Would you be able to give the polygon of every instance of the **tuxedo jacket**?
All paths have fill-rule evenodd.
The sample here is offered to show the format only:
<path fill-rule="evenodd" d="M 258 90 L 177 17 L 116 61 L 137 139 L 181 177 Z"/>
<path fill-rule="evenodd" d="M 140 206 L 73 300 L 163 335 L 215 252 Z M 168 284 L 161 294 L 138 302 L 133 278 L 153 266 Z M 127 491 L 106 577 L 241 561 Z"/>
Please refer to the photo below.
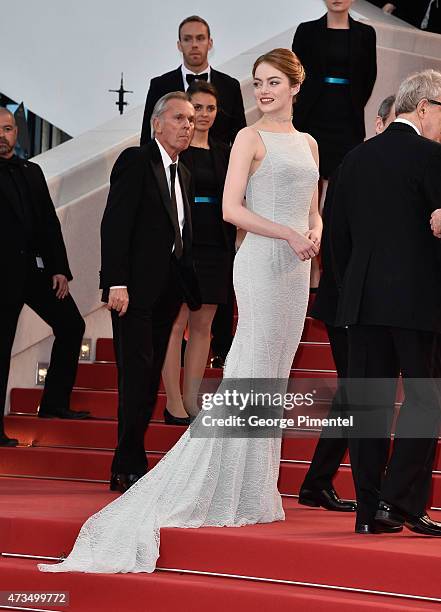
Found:
<path fill-rule="evenodd" d="M 246 126 L 246 122 L 243 101 L 239 81 L 231 76 L 211 68 L 210 81 L 218 91 L 219 99 L 219 107 L 216 119 L 210 131 L 212 136 L 228 145 L 232 144 L 238 131 Z M 151 138 L 150 120 L 155 104 L 163 95 L 175 91 L 185 91 L 187 84 L 184 85 L 181 67 L 152 79 L 149 88 L 146 101 L 141 134 L 141 145 L 146 144 Z"/>
<path fill-rule="evenodd" d="M 41 168 L 33 162 L 22 160 L 17 160 L 18 165 L 15 176 L 20 180 L 25 181 L 24 191 L 30 195 L 26 203 L 32 211 L 33 224 L 32 233 L 33 251 L 29 252 L 28 237 L 25 228 L 25 222 L 22 209 L 18 208 L 16 194 L 10 192 L 11 186 L 6 182 L 0 181 L 0 206 L 1 210 L 0 237 L 0 258 L 2 270 L 2 281 L 7 289 L 6 298 L 8 302 L 19 302 L 22 298 L 27 275 L 26 271 L 30 260 L 34 265 L 36 253 L 43 259 L 46 273 L 50 275 L 63 274 L 71 281 L 72 277 L 59 221 Z"/>
<path fill-rule="evenodd" d="M 441 206 L 441 145 L 418 135 L 411 126 L 400 123 L 392 123 L 385 132 L 361 144 L 347 155 L 341 165 L 333 200 L 330 235 L 333 264 L 340 293 L 337 315 L 337 325 L 361 324 L 390 326 L 416 330 L 439 331 L 441 323 L 441 241 L 433 236 L 429 223 L 431 212 Z"/>
<path fill-rule="evenodd" d="M 176 262 L 172 252 L 175 238 L 171 197 L 159 148 L 154 140 L 144 146 L 128 148 L 118 158 L 111 173 L 109 194 L 101 225 L 101 260 L 100 287 L 103 291 L 103 301 L 107 301 L 110 286 L 127 286 L 131 307 L 150 308 L 169 282 L 171 266 Z M 183 230 L 183 254 L 177 265 L 184 295 L 192 302 L 199 299 L 196 278 L 192 267 L 191 250 L 191 216 L 189 203 L 190 173 L 180 161 L 177 172 L 180 182 L 184 206 L 185 220 Z"/>
<path fill-rule="evenodd" d="M 292 50 L 298 57 L 305 69 L 306 77 L 297 98 L 294 108 L 294 125 L 301 131 L 308 131 L 308 122 L 316 104 L 319 103 L 324 88 L 328 86 L 324 81 L 325 77 L 334 75 L 327 75 L 326 57 L 327 51 L 326 39 L 327 16 L 325 15 L 320 19 L 299 24 L 293 39 Z M 353 106 L 353 128 L 362 141 L 365 136 L 364 108 L 371 95 L 376 79 L 377 72 L 376 55 L 376 33 L 372 27 L 357 21 L 349 17 L 350 33 L 350 67 L 348 77 L 350 81 L 349 87 Z"/>
<path fill-rule="evenodd" d="M 223 192 L 228 166 L 230 151 L 230 147 L 221 142 L 210 137 L 209 140 L 210 152 L 213 164 L 217 182 L 218 191 L 217 195 L 219 202 L 222 202 Z M 234 254 L 234 248 L 236 236 L 236 226 L 226 222 L 222 222 L 223 233 L 225 242 L 225 248 Z M 193 180 L 194 160 L 192 152 L 192 147 L 182 152 L 180 158 L 190 172 L 192 179 L 192 184 L 191 191 L 194 195 L 195 191 Z"/>

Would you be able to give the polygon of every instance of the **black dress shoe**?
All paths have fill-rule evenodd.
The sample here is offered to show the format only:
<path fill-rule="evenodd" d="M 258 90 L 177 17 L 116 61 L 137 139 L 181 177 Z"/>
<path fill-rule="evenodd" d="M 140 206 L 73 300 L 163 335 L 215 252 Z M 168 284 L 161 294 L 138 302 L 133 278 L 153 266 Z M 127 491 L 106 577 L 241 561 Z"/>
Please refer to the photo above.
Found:
<path fill-rule="evenodd" d="M 213 368 L 224 368 L 225 360 L 225 358 L 220 355 L 215 355 L 211 358 L 210 363 L 210 367 Z"/>
<path fill-rule="evenodd" d="M 3 447 L 16 447 L 19 443 L 18 439 L 13 438 L 9 438 L 6 434 L 2 434 L 1 436 L 0 434 L 0 446 Z"/>
<path fill-rule="evenodd" d="M 77 420 L 86 419 L 90 417 L 90 411 L 76 411 L 68 409 L 58 411 L 51 411 L 39 410 L 38 415 L 39 418 L 59 418 L 64 419 Z"/>
<path fill-rule="evenodd" d="M 375 534 L 388 533 L 392 534 L 401 532 L 403 528 L 401 525 L 395 526 L 389 526 L 385 524 L 380 523 L 374 520 L 374 521 L 363 523 L 357 521 L 355 525 L 355 533 L 360 534 Z"/>
<path fill-rule="evenodd" d="M 334 488 L 318 490 L 301 489 L 300 491 L 298 500 L 299 504 L 311 507 L 322 507 L 330 511 L 349 512 L 355 512 L 357 507 L 356 501 L 351 500 L 340 499 L 337 494 Z"/>
<path fill-rule="evenodd" d="M 109 487 L 111 491 L 118 491 L 122 493 L 126 491 L 142 477 L 136 474 L 113 474 L 112 472 Z"/>
<path fill-rule="evenodd" d="M 165 408 L 164 411 L 164 419 L 166 424 L 171 425 L 177 425 L 186 426 L 190 425 L 190 417 L 177 417 L 173 415 L 169 412 L 167 408 Z"/>
<path fill-rule="evenodd" d="M 404 525 L 410 530 L 418 534 L 437 537 L 441 537 L 441 523 L 434 521 L 426 514 L 419 516 L 411 515 L 388 503 L 380 500 L 378 510 L 375 516 L 375 520 L 385 525 Z"/>

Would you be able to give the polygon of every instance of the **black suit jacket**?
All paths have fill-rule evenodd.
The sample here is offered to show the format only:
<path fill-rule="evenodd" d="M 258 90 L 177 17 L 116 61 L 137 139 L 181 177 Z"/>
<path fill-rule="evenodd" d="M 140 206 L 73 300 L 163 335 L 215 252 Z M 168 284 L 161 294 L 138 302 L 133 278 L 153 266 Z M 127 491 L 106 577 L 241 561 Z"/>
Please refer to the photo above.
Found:
<path fill-rule="evenodd" d="M 33 248 L 42 258 L 48 275 L 63 274 L 71 281 L 72 277 L 69 265 L 60 225 L 42 170 L 37 164 L 28 161 L 18 160 L 17 177 L 25 182 L 25 189 L 29 194 L 28 203 L 32 209 L 33 225 Z M 10 193 L 8 184 L 0 181 L 0 201 L 1 213 L 0 236 L 0 260 L 2 264 L 2 281 L 7 289 L 5 295 L 8 302 L 16 302 L 22 300 L 24 287 L 26 282 L 26 269 L 30 258 L 34 263 L 35 252 L 30 254 L 22 211 L 14 205 L 16 198 L 15 194 Z"/>
<path fill-rule="evenodd" d="M 293 52 L 298 56 L 305 69 L 306 77 L 297 98 L 294 108 L 294 124 L 300 131 L 308 131 L 308 122 L 315 105 L 319 103 L 322 92 L 326 85 L 323 79 L 328 76 L 326 68 L 326 55 L 327 51 L 326 42 L 327 16 L 325 15 L 320 19 L 299 24 L 294 36 L 292 47 Z M 364 108 L 371 95 L 376 79 L 377 72 L 376 57 L 376 34 L 374 29 L 349 17 L 350 31 L 350 72 L 348 76 L 350 80 L 350 89 L 353 106 L 353 126 L 361 141 L 365 136 Z"/>
<path fill-rule="evenodd" d="M 331 224 L 331 242 L 334 270 L 341 291 L 337 315 L 337 325 L 363 324 L 391 326 L 418 330 L 439 331 L 441 323 L 441 241 L 433 236 L 429 224 L 431 212 L 441 206 L 441 145 L 418 135 L 412 127 L 402 123 L 392 123 L 386 131 L 362 144 L 348 154 L 342 163 L 334 194 Z"/>
<path fill-rule="evenodd" d="M 216 177 L 218 189 L 218 200 L 222 203 L 223 192 L 228 166 L 230 152 L 230 148 L 225 144 L 210 137 L 209 139 L 210 151 Z M 236 236 L 236 226 L 226 222 L 222 223 L 225 244 L 225 248 L 234 254 L 234 248 Z M 191 147 L 181 154 L 180 158 L 190 172 L 193 178 L 194 163 L 194 158 Z M 192 180 L 192 185 L 191 192 L 195 193 L 194 185 Z"/>
<path fill-rule="evenodd" d="M 219 99 L 219 110 L 214 124 L 211 129 L 212 136 L 228 145 L 232 144 L 238 131 L 246 126 L 246 122 L 243 101 L 239 81 L 231 76 L 211 68 L 211 82 L 218 91 Z M 151 138 L 150 120 L 155 104 L 163 95 L 175 91 L 185 91 L 181 67 L 152 79 L 149 88 L 146 101 L 141 134 L 141 145 L 146 144 Z"/>
<path fill-rule="evenodd" d="M 115 163 L 111 174 L 109 195 L 101 226 L 101 263 L 100 286 L 103 290 L 103 301 L 107 301 L 110 286 L 127 285 L 131 306 L 145 308 L 151 307 L 169 281 L 171 266 L 176 261 L 172 253 L 174 242 L 174 231 L 172 219 L 172 203 L 160 151 L 155 141 L 150 141 L 146 146 L 129 148 L 123 151 Z M 178 163 L 178 172 L 184 204 L 185 220 L 183 231 L 183 255 L 177 265 L 184 295 L 192 305 L 199 301 L 198 288 L 192 265 L 191 252 L 191 216 L 188 198 L 190 187 L 190 175 L 184 164 Z"/>

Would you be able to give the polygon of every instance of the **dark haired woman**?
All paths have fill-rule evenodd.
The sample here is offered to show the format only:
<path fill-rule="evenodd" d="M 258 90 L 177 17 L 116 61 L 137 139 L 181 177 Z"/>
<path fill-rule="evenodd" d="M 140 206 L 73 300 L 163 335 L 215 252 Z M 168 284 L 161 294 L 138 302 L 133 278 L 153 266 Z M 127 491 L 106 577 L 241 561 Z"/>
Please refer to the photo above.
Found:
<path fill-rule="evenodd" d="M 194 196 L 192 209 L 193 257 L 202 297 L 201 310 L 191 311 L 184 303 L 173 327 L 162 372 L 162 376 L 167 396 L 167 405 L 164 414 L 166 424 L 189 425 L 189 414 L 197 415 L 197 395 L 206 365 L 210 347 L 211 325 L 218 305 L 227 303 L 230 280 L 232 251 L 234 247 L 235 227 L 223 221 L 222 212 L 222 197 L 229 156 L 229 147 L 211 138 L 208 133 L 216 118 L 219 95 L 212 84 L 202 81 L 194 81 L 187 92 L 195 109 L 194 133 L 190 147 L 179 156 L 192 174 L 192 189 Z M 183 336 L 188 323 L 189 336 L 185 351 L 184 364 L 183 396 L 180 389 L 181 350 Z"/>

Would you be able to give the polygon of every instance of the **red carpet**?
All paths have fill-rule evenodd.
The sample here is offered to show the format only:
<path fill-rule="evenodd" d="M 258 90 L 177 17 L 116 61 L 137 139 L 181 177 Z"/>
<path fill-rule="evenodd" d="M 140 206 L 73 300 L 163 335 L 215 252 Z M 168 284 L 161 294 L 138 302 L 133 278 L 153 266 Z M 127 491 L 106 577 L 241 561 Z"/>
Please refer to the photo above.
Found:
<path fill-rule="evenodd" d="M 34 561 L 0 559 L 0 589 L 21 590 L 25 584 L 28 590 L 65 591 L 70 592 L 70 605 L 66 608 L 46 607 L 47 610 L 66 610 L 72 612 L 171 612 L 178 610 L 185 612 L 223 612 L 227 611 L 292 612 L 370 612 L 381 610 L 391 612 L 420 612 L 438 609 L 435 604 L 375 595 L 338 592 L 323 589 L 255 582 L 217 577 L 210 577 L 160 572 L 150 575 L 132 575 L 100 576 L 75 574 L 43 575 L 36 570 Z"/>
<path fill-rule="evenodd" d="M 228 574 L 384 591 L 428 597 L 440 597 L 439 572 L 439 541 L 417 536 L 408 531 L 398 535 L 378 536 L 358 536 L 352 533 L 354 515 L 331 514 L 325 511 L 302 508 L 293 500 L 285 500 L 286 522 L 236 528 L 168 529 L 162 530 L 162 547 L 158 567 Z M 0 550 L 12 553 L 58 556 L 69 551 L 84 519 L 115 497 L 105 486 L 86 483 L 71 483 L 2 478 L 0 482 Z"/>
<path fill-rule="evenodd" d="M 358 536 L 353 533 L 354 516 L 304 508 L 294 499 L 285 498 L 286 521 L 237 529 L 163 529 L 159 568 L 178 569 L 181 573 L 156 572 L 152 575 L 124 575 L 40 574 L 36 569 L 37 560 L 0 556 L 0 590 L 70 591 L 70 602 L 67 607 L 27 605 L 26 609 L 82 611 L 207 611 L 296 610 L 305 611 L 436 610 L 441 602 L 439 540 L 416 536 L 407 530 L 398 535 Z M 77 409 L 91 409 L 94 419 L 82 422 L 37 419 L 36 415 L 41 389 L 14 389 L 11 394 L 11 415 L 6 418 L 7 433 L 20 439 L 22 447 L 0 449 L 0 531 L 0 552 L 20 555 L 57 556 L 68 553 L 84 519 L 115 497 L 107 488 L 112 451 L 116 437 L 116 372 L 114 363 L 81 364 L 71 405 Z M 291 374 L 297 379 L 326 377 L 330 384 L 327 390 L 321 391 L 322 409 L 327 410 L 330 396 L 335 385 L 335 373 L 324 327 L 307 318 L 303 341 Z M 307 439 L 295 432 L 288 432 L 283 441 L 279 486 L 283 494 L 296 495 L 307 469 L 316 443 L 313 434 Z M 184 428 L 164 425 L 162 415 L 165 399 L 161 394 L 145 439 L 150 465 L 154 465 L 182 434 Z M 349 467 L 341 466 L 335 485 L 342 496 L 353 496 L 352 478 Z M 114 358 L 111 342 L 103 338 L 97 345 L 97 359 L 110 361 Z M 441 508 L 441 473 L 435 473 L 432 504 Z M 383 592 L 379 594 L 345 591 L 334 587 Z M 202 572 L 234 575 L 229 578 L 197 574 Z M 209 376 L 220 377 L 220 371 L 206 370 Z M 438 457 L 435 469 L 441 472 L 441 461 Z"/>

